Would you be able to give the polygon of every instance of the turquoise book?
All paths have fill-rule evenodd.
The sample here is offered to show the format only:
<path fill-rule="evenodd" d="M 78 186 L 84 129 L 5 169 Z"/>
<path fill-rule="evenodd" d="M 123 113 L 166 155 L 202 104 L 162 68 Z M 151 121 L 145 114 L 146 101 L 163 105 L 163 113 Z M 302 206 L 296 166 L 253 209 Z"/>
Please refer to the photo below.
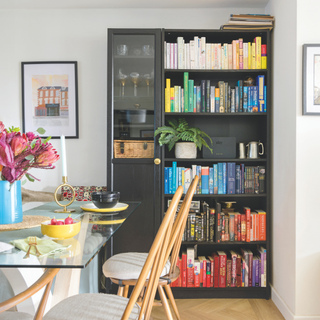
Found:
<path fill-rule="evenodd" d="M 178 162 L 174 161 L 172 163 L 172 193 L 175 193 L 177 188 L 177 163 Z"/>
<path fill-rule="evenodd" d="M 209 194 L 214 194 L 214 181 L 213 183 L 214 179 L 213 181 L 214 177 L 214 169 L 215 168 L 211 167 L 209 169 Z"/>
<path fill-rule="evenodd" d="M 213 180 L 214 194 L 218 194 L 218 168 L 217 164 L 213 164 Z"/>
<path fill-rule="evenodd" d="M 189 80 L 188 81 L 188 85 L 189 99 L 188 112 L 194 112 L 194 100 L 193 102 L 194 98 L 194 81 L 195 80 L 191 79 Z"/>
<path fill-rule="evenodd" d="M 249 87 L 245 86 L 243 88 L 243 112 L 248 112 L 248 88 Z"/>
<path fill-rule="evenodd" d="M 223 188 L 223 163 L 221 162 L 220 161 L 217 165 L 217 170 L 218 190 L 218 194 L 223 194 L 224 189 Z"/>
<path fill-rule="evenodd" d="M 223 194 L 227 194 L 227 165 L 224 161 L 223 166 Z"/>
<path fill-rule="evenodd" d="M 173 194 L 172 189 L 173 191 L 172 186 L 172 167 L 169 167 L 168 170 L 168 184 L 169 194 Z"/>

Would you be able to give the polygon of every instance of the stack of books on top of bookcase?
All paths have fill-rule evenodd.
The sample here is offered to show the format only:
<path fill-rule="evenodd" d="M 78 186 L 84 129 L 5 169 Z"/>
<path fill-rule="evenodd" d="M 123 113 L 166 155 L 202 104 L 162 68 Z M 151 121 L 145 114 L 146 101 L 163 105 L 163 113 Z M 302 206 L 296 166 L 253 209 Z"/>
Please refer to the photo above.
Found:
<path fill-rule="evenodd" d="M 179 185 L 184 186 L 184 194 L 188 189 L 192 179 L 196 174 L 200 178 L 196 190 L 196 194 L 251 194 L 253 193 L 260 194 L 265 192 L 265 166 L 249 166 L 242 164 L 237 164 L 234 162 L 219 162 L 212 165 L 213 167 L 196 165 L 192 165 L 193 168 L 177 167 L 177 161 L 172 161 L 172 167 L 164 167 L 164 194 L 174 194 Z"/>
<path fill-rule="evenodd" d="M 177 37 L 177 42 L 174 43 L 164 42 L 164 63 L 165 69 L 267 69 L 267 55 L 266 44 L 262 44 L 260 35 L 256 37 L 250 42 L 244 42 L 242 38 L 235 39 L 230 43 L 207 43 L 206 37 L 200 37 L 196 36 L 189 43 L 185 43 L 185 39 L 182 37 Z"/>
<path fill-rule="evenodd" d="M 184 87 L 176 85 L 171 87 L 171 78 L 166 78 L 165 99 L 165 112 L 217 113 L 260 112 L 267 112 L 267 88 L 264 75 L 257 75 L 255 83 L 252 78 L 250 85 L 246 85 L 246 81 L 240 79 L 236 82 L 236 86 L 232 87 L 227 81 L 219 81 L 215 84 L 208 80 L 201 80 L 197 83 L 194 79 L 189 79 L 189 73 L 184 71 Z"/>
<path fill-rule="evenodd" d="M 274 17 L 268 14 L 231 14 L 228 23 L 221 26 L 221 29 L 230 30 L 255 30 L 259 29 L 272 30 L 274 26 L 274 21 L 275 21 Z"/>
<path fill-rule="evenodd" d="M 208 288 L 212 287 L 216 288 L 237 287 L 266 287 L 267 279 L 267 252 L 265 248 L 261 246 L 254 250 L 242 248 L 238 251 L 234 250 L 222 251 L 217 251 L 208 256 L 197 256 L 197 245 L 193 247 L 188 247 L 186 251 L 183 251 L 181 257 L 177 262 L 177 264 L 181 271 L 178 279 L 171 284 L 171 287 L 199 287 Z"/>

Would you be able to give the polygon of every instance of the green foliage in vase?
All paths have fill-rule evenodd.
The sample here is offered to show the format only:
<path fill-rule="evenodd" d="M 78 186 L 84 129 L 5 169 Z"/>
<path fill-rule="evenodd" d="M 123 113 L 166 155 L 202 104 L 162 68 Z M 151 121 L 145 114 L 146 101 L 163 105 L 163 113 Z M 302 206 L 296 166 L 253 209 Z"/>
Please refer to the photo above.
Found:
<path fill-rule="evenodd" d="M 212 150 L 209 146 L 207 142 L 204 138 L 207 138 L 212 142 L 211 138 L 204 132 L 200 129 L 196 127 L 189 127 L 187 121 L 183 118 L 179 118 L 178 121 L 175 119 L 168 119 L 168 125 L 157 128 L 154 134 L 155 137 L 160 134 L 159 141 L 160 146 L 164 145 L 168 145 L 169 152 L 173 148 L 176 142 L 194 142 L 200 151 L 204 145 L 206 147 L 212 152 Z"/>

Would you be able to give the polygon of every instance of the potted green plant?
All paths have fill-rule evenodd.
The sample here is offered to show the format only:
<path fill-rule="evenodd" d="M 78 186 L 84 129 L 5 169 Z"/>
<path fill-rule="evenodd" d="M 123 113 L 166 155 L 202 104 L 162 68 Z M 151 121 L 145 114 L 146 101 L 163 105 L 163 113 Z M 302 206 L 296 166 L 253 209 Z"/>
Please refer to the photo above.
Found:
<path fill-rule="evenodd" d="M 160 146 L 164 145 L 168 145 L 169 152 L 175 145 L 175 158 L 196 158 L 197 152 L 197 146 L 201 150 L 203 146 L 208 148 L 212 154 L 212 150 L 209 146 L 207 142 L 204 138 L 206 138 L 212 142 L 211 138 L 204 132 L 200 129 L 196 127 L 189 127 L 187 121 L 183 118 L 179 118 L 178 121 L 174 118 L 168 120 L 168 125 L 157 128 L 154 134 L 155 137 L 160 134 L 159 141 Z"/>

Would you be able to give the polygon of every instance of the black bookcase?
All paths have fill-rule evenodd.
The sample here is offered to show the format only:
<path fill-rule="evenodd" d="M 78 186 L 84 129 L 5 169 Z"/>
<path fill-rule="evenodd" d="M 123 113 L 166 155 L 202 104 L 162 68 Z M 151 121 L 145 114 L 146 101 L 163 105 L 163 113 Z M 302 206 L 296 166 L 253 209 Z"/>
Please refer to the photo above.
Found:
<path fill-rule="evenodd" d="M 249 207 L 253 210 L 261 209 L 267 212 L 267 241 L 241 242 L 182 242 L 182 250 L 189 246 L 197 245 L 198 254 L 207 256 L 216 251 L 226 251 L 231 250 L 240 251 L 240 248 L 255 249 L 259 244 L 267 249 L 267 287 L 188 288 L 180 287 L 172 287 L 175 298 L 261 298 L 270 299 L 270 287 L 268 283 L 271 275 L 270 271 L 271 265 L 271 244 L 270 240 L 271 230 L 271 181 L 271 114 L 272 110 L 271 99 L 271 62 L 271 40 L 270 31 L 258 30 L 247 31 L 205 30 L 172 30 L 164 29 L 162 33 L 162 44 L 171 43 L 177 43 L 177 37 L 183 37 L 186 44 L 196 36 L 205 37 L 207 43 L 230 43 L 234 40 L 242 38 L 244 42 L 252 42 L 255 37 L 260 36 L 263 44 L 267 44 L 267 69 L 174 69 L 163 68 L 162 81 L 162 125 L 166 124 L 166 119 L 183 117 L 188 121 L 189 125 L 199 127 L 211 137 L 236 137 L 236 159 L 202 159 L 202 153 L 198 151 L 197 159 L 175 159 L 173 150 L 169 152 L 167 146 L 163 147 L 162 164 L 162 205 L 166 209 L 168 200 L 173 196 L 164 192 L 164 167 L 171 167 L 173 161 L 177 161 L 177 166 L 191 168 L 193 164 L 204 166 L 210 166 L 214 163 L 221 162 L 233 162 L 247 166 L 265 166 L 266 170 L 265 184 L 267 192 L 259 194 L 194 194 L 194 200 L 203 200 L 208 203 L 210 207 L 215 207 L 215 202 L 226 201 L 236 201 L 235 209 L 243 214 L 243 206 Z M 212 84 L 217 86 L 218 81 L 224 81 L 229 83 L 231 87 L 235 87 L 237 81 L 251 77 L 255 80 L 257 75 L 264 75 L 267 88 L 267 112 L 240 113 L 193 113 L 165 112 L 165 93 L 166 79 L 170 78 L 172 87 L 176 85 L 183 87 L 184 72 L 189 72 L 189 78 L 194 80 L 195 85 L 199 85 L 201 80 L 210 80 Z M 246 145 L 249 141 L 261 141 L 264 146 L 264 154 L 257 159 L 239 159 L 239 143 L 243 141 Z M 166 57 L 163 57 L 163 66 L 165 66 Z"/>

